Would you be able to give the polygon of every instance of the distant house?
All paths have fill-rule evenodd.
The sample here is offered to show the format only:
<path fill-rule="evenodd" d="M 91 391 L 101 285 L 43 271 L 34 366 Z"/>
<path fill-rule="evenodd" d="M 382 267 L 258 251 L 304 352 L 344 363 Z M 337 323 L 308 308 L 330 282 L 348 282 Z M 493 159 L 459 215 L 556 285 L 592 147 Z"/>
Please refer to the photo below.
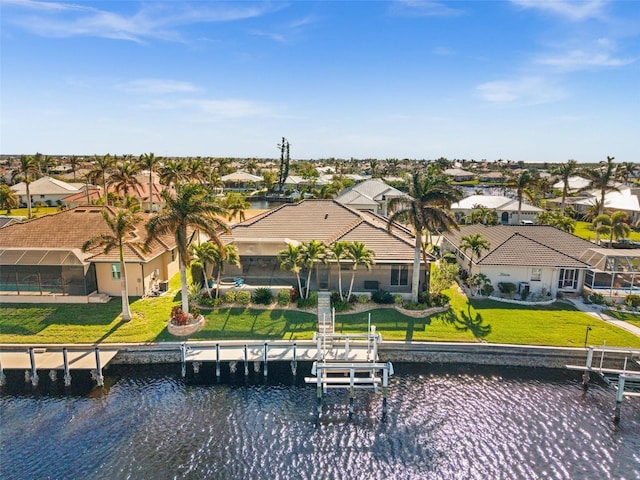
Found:
<path fill-rule="evenodd" d="M 32 206 L 39 202 L 51 206 L 64 205 L 64 198 L 76 193 L 83 191 L 85 187 L 83 183 L 69 183 L 46 176 L 29 183 L 29 189 Z M 18 198 L 21 205 L 26 206 L 27 202 L 26 184 L 23 181 L 10 187 Z"/>
<path fill-rule="evenodd" d="M 473 180 L 475 177 L 475 173 L 467 171 L 460 168 L 450 168 L 444 170 L 444 174 L 450 177 L 455 181 L 460 182 Z"/>
<path fill-rule="evenodd" d="M 462 252 L 460 246 L 462 237 L 478 234 L 490 242 L 490 249 L 483 252 L 479 258 L 474 257 L 470 274 L 482 273 L 487 276 L 497 291 L 499 282 L 514 283 L 518 290 L 526 289 L 532 293 L 555 296 L 559 293 L 572 294 L 579 293 L 584 289 L 608 295 L 640 293 L 640 250 L 618 250 L 599 247 L 590 242 L 550 226 L 530 226 L 500 225 L 496 226 L 468 225 L 461 226 L 459 230 L 443 234 L 442 249 L 455 253 L 461 268 L 468 270 L 471 252 Z"/>
<path fill-rule="evenodd" d="M 80 303 L 99 301 L 106 296 L 120 296 L 120 268 L 117 248 L 105 255 L 99 247 L 83 253 L 81 249 L 84 242 L 102 233 L 112 234 L 100 213 L 104 210 L 115 212 L 114 208 L 92 206 L 75 208 L 3 228 L 0 237 L 0 302 L 41 303 L 53 302 Z M 171 278 L 178 270 L 177 253 L 173 236 L 167 236 L 157 241 L 153 241 L 148 251 L 128 245 L 125 249 L 129 296 L 141 296 L 148 292 L 154 284 Z M 146 235 L 144 224 L 148 217 L 144 215 L 144 220 L 137 228 L 136 237 L 143 242 Z"/>
<path fill-rule="evenodd" d="M 479 180 L 482 182 L 502 182 L 507 178 L 502 172 L 498 171 L 490 171 L 484 172 L 479 174 Z"/>
<path fill-rule="evenodd" d="M 360 241 L 375 253 L 375 264 L 369 272 L 364 267 L 357 268 L 353 292 L 368 293 L 381 289 L 411 297 L 411 276 L 414 252 L 414 235 L 405 227 L 398 225 L 391 233 L 387 233 L 387 219 L 371 212 L 355 210 L 332 200 L 305 200 L 298 203 L 281 206 L 233 226 L 230 234 L 222 236 L 223 240 L 237 247 L 241 257 L 242 269 L 230 266 L 226 268 L 225 275 L 243 277 L 248 284 L 269 285 L 296 285 L 296 276 L 292 273 L 281 269 L 276 255 L 290 244 L 296 245 L 313 240 L 318 240 L 330 245 L 338 241 Z M 324 264 L 317 264 L 312 273 L 311 289 L 338 290 L 338 268 L 335 260 Z M 351 263 L 344 261 L 342 267 L 343 289 L 347 291 L 352 269 Z M 427 266 L 421 264 L 422 279 Z"/>
<path fill-rule="evenodd" d="M 476 207 L 476 205 L 495 210 L 498 215 L 498 220 L 504 225 L 512 225 L 518 223 L 518 200 L 498 195 L 471 195 L 451 205 L 451 211 L 455 213 L 459 212 L 468 217 Z M 535 223 L 538 215 L 544 210 L 523 202 L 521 208 L 520 221 Z"/>
<path fill-rule="evenodd" d="M 238 192 L 251 192 L 260 189 L 262 184 L 264 181 L 263 177 L 251 174 L 247 172 L 238 171 L 236 172 L 222 176 L 221 180 L 224 184 L 224 190 Z"/>
<path fill-rule="evenodd" d="M 355 185 L 343 191 L 334 199 L 339 203 L 358 210 L 369 211 L 385 216 L 387 215 L 387 201 L 393 198 L 406 196 L 406 194 L 390 186 L 380 179 L 369 179 Z"/>

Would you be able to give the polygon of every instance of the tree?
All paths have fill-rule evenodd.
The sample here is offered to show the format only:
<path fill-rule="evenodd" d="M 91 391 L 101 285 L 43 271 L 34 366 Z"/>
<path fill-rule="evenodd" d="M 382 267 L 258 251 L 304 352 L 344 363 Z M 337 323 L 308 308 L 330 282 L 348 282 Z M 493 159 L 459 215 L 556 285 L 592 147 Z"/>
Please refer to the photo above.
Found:
<path fill-rule="evenodd" d="M 300 273 L 303 265 L 303 260 L 300 246 L 288 243 L 286 248 L 278 253 L 277 256 L 281 270 L 289 270 L 296 274 L 298 286 L 298 291 L 301 297 L 303 296 L 303 290 L 302 290 Z"/>
<path fill-rule="evenodd" d="M 616 173 L 619 179 L 626 184 L 629 184 L 631 179 L 635 178 L 640 170 L 637 163 L 633 162 L 621 162 L 616 170 Z"/>
<path fill-rule="evenodd" d="M 125 160 L 117 165 L 114 172 L 109 179 L 108 185 L 114 185 L 115 191 L 119 194 L 122 190 L 123 194 L 122 197 L 125 198 L 128 194 L 129 189 L 139 185 L 136 175 L 139 173 L 139 166 L 131 161 Z"/>
<path fill-rule="evenodd" d="M 575 220 L 571 216 L 563 214 L 560 210 L 544 211 L 540 213 L 537 218 L 537 223 L 541 225 L 548 225 L 569 233 L 573 233 L 575 229 Z"/>
<path fill-rule="evenodd" d="M 455 217 L 450 210 L 451 204 L 462 198 L 462 191 L 450 184 L 449 178 L 437 172 L 429 172 L 425 176 L 418 171 L 414 171 L 409 184 L 409 197 L 396 197 L 388 201 L 388 208 L 391 214 L 388 220 L 387 228 L 390 233 L 393 227 L 399 223 L 403 223 L 413 226 L 415 237 L 414 257 L 412 277 L 412 302 L 417 303 L 418 298 L 419 275 L 421 254 L 423 253 L 422 244 L 423 233 L 427 232 L 428 240 L 426 244 L 430 244 L 430 232 L 447 232 L 458 226 Z"/>
<path fill-rule="evenodd" d="M 593 224 L 596 233 L 601 233 L 610 235 L 609 247 L 612 248 L 613 241 L 628 237 L 631 231 L 631 227 L 627 224 L 627 214 L 621 211 L 616 211 L 610 215 L 606 214 L 600 215 L 594 219 Z"/>
<path fill-rule="evenodd" d="M 149 212 L 153 212 L 153 198 L 154 194 L 153 183 L 153 173 L 155 169 L 163 159 L 160 157 L 156 157 L 154 153 L 150 152 L 151 153 L 143 153 L 140 157 L 140 163 L 142 167 L 148 170 L 149 174 Z"/>
<path fill-rule="evenodd" d="M 349 290 L 347 296 L 347 300 L 351 297 L 356 271 L 359 266 L 364 266 L 369 271 L 374 263 L 374 252 L 366 247 L 365 243 L 354 241 L 348 245 L 347 259 L 353 262 L 352 271 Z"/>
<path fill-rule="evenodd" d="M 21 178 L 25 185 L 26 193 L 26 200 L 28 213 L 27 218 L 32 219 L 31 203 L 30 184 L 32 180 L 38 177 L 40 173 L 38 162 L 31 156 L 22 155 L 17 169 L 15 169 L 12 175 L 12 181 L 14 182 L 19 178 Z"/>
<path fill-rule="evenodd" d="M 113 165 L 113 160 L 110 154 L 108 152 L 105 156 L 100 156 L 94 155 L 94 165 L 89 172 L 88 177 L 93 183 L 97 183 L 97 180 L 101 180 L 101 184 L 103 188 L 103 194 L 104 202 L 107 203 L 107 184 L 106 175 Z"/>
<path fill-rule="evenodd" d="M 166 190 L 162 194 L 165 205 L 163 211 L 153 216 L 147 224 L 147 245 L 154 239 L 162 235 L 173 234 L 179 256 L 182 302 L 182 310 L 188 314 L 189 308 L 188 300 L 187 267 L 191 260 L 189 246 L 195 233 L 189 230 L 193 229 L 202 232 L 209 236 L 209 241 L 223 249 L 223 244 L 220 238 L 221 233 L 229 232 L 229 228 L 223 219 L 226 214 L 225 208 L 218 203 L 211 201 L 203 187 L 198 184 L 184 184 L 177 187 L 175 196 L 170 195 Z"/>
<path fill-rule="evenodd" d="M 207 168 L 204 162 L 201 158 L 190 158 L 185 162 L 186 166 L 186 173 L 187 177 L 191 183 L 203 183 L 207 176 Z"/>
<path fill-rule="evenodd" d="M 332 258 L 336 261 L 337 265 L 338 273 L 338 288 L 341 302 L 344 298 L 342 287 L 342 274 L 341 261 L 347 258 L 349 253 L 349 246 L 348 242 L 344 241 L 336 241 L 328 247 L 330 253 Z"/>
<path fill-rule="evenodd" d="M 498 215 L 495 209 L 489 208 L 479 204 L 474 205 L 471 213 L 470 218 L 472 224 L 495 225 L 499 223 L 498 219 Z"/>
<path fill-rule="evenodd" d="M 316 240 L 312 240 L 308 242 L 303 242 L 300 246 L 300 250 L 302 261 L 302 265 L 308 269 L 306 287 L 306 292 L 303 298 L 309 298 L 311 277 L 314 267 L 318 263 L 324 263 L 326 260 L 327 247 L 323 242 Z"/>
<path fill-rule="evenodd" d="M 80 164 L 80 159 L 75 155 L 73 155 L 69 157 L 68 161 L 73 173 L 73 177 L 74 183 L 76 180 L 76 173 Z"/>
<path fill-rule="evenodd" d="M 531 199 L 532 195 L 532 189 L 536 182 L 536 178 L 532 175 L 530 171 L 525 169 L 518 175 L 510 179 L 505 186 L 516 190 L 516 195 L 518 200 L 517 223 L 520 224 L 522 206 L 524 195 Z"/>
<path fill-rule="evenodd" d="M 182 160 L 169 160 L 160 168 L 160 179 L 161 183 L 167 186 L 175 185 L 179 183 L 186 178 L 186 163 Z"/>
<path fill-rule="evenodd" d="M 219 298 L 220 278 L 223 271 L 225 262 L 240 267 L 240 256 L 236 246 L 232 244 L 228 244 L 221 247 L 210 242 L 205 242 L 192 247 L 194 261 L 193 263 L 201 266 L 203 273 L 205 287 L 210 298 L 211 293 L 206 272 L 206 265 L 212 265 L 216 272 L 216 282 L 217 286 L 216 293 L 216 298 Z"/>
<path fill-rule="evenodd" d="M 563 183 L 561 208 L 561 211 L 564 215 L 565 206 L 566 202 L 566 198 L 568 194 L 569 185 L 569 181 L 570 177 L 574 175 L 577 171 L 577 160 L 569 160 L 565 163 L 562 163 L 553 168 L 551 173 L 558 176 Z"/>
<path fill-rule="evenodd" d="M 18 207 L 19 203 L 18 199 L 14 192 L 11 190 L 9 186 L 0 183 L 0 208 L 6 209 L 6 214 L 9 215 L 11 214 L 11 210 Z"/>
<path fill-rule="evenodd" d="M 232 221 L 237 218 L 241 222 L 246 219 L 245 213 L 252 205 L 246 200 L 244 196 L 236 193 L 231 193 L 227 195 L 224 204 L 228 212 L 228 220 Z"/>
<path fill-rule="evenodd" d="M 584 168 L 581 173 L 584 177 L 589 180 L 589 185 L 584 189 L 596 189 L 600 193 L 598 216 L 602 215 L 604 212 L 605 198 L 607 192 L 614 191 L 620 191 L 614 183 L 616 179 L 616 169 L 614 161 L 615 157 L 608 156 L 606 161 L 600 161 L 600 168 Z M 599 231 L 596 224 L 595 232 L 596 230 L 595 243 L 599 245 Z"/>
<path fill-rule="evenodd" d="M 461 238 L 461 242 L 459 248 L 465 253 L 470 250 L 471 253 L 469 259 L 469 274 L 471 275 L 472 266 L 474 255 L 478 258 L 481 256 L 483 251 L 488 251 L 490 248 L 490 242 L 483 237 L 481 233 L 476 233 L 476 234 L 464 236 Z"/>
<path fill-rule="evenodd" d="M 136 247 L 140 246 L 141 242 L 135 234 L 136 226 L 141 220 L 137 214 L 127 210 L 118 210 L 112 217 L 106 209 L 102 213 L 104 220 L 112 233 L 103 233 L 85 242 L 82 246 L 82 251 L 86 251 L 96 246 L 100 246 L 105 254 L 109 253 L 112 249 L 117 248 L 119 253 L 122 306 L 122 317 L 123 321 L 127 322 L 131 320 L 131 314 L 129 305 L 126 266 L 124 256 L 124 245 L 131 245 Z"/>

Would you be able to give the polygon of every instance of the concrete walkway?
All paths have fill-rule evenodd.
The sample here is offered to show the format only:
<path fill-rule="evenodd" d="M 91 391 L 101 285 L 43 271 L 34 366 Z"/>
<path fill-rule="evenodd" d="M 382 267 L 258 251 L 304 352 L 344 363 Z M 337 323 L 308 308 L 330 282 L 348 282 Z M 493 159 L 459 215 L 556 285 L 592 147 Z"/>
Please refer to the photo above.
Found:
<path fill-rule="evenodd" d="M 580 297 L 575 299 L 568 299 L 573 303 L 575 307 L 593 317 L 611 324 L 628 331 L 639 337 L 640 337 L 640 328 L 627 322 L 615 318 L 603 313 L 601 306 L 593 304 L 585 304 Z"/>
<path fill-rule="evenodd" d="M 318 291 L 318 304 L 317 308 L 318 318 L 318 333 L 334 333 L 333 328 L 332 314 L 331 310 L 330 299 L 331 294 L 327 291 Z"/>

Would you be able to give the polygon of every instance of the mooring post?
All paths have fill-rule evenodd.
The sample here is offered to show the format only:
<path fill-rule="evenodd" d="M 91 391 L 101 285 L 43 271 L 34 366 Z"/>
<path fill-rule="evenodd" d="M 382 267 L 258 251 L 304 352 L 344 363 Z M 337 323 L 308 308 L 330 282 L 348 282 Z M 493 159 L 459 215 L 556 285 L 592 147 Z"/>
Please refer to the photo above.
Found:
<path fill-rule="evenodd" d="M 323 337 L 320 333 L 317 337 L 317 352 L 316 359 L 317 361 L 321 361 L 322 359 L 322 339 Z"/>
<path fill-rule="evenodd" d="M 620 374 L 618 380 L 618 387 L 616 397 L 616 403 L 614 411 L 614 422 L 617 423 L 620 421 L 621 408 L 624 396 L 624 390 L 626 375 Z"/>
<path fill-rule="evenodd" d="M 64 373 L 64 383 L 67 387 L 71 385 L 71 378 L 68 357 L 67 347 L 63 347 L 63 352 L 62 350 L 63 355 Z"/>
<path fill-rule="evenodd" d="M 30 361 L 31 367 L 30 380 L 33 386 L 37 386 L 38 384 L 39 379 L 37 373 L 36 363 L 34 349 L 33 347 L 29 347 L 29 351 Z"/>
<path fill-rule="evenodd" d="M 96 381 L 98 386 L 102 387 L 104 384 L 104 380 L 103 378 L 100 357 L 99 347 L 96 346 L 94 350 L 95 354 L 96 364 Z"/>
<path fill-rule="evenodd" d="M 244 370 L 245 376 L 248 376 L 249 372 L 248 361 L 248 348 L 246 344 L 244 346 Z"/>
<path fill-rule="evenodd" d="M 383 388 L 382 392 L 383 396 L 382 407 L 382 411 L 383 415 L 387 413 L 387 393 L 388 389 L 389 369 L 389 365 L 387 362 L 387 364 L 383 370 L 383 384 L 382 386 Z"/>
<path fill-rule="evenodd" d="M 369 360 L 369 356 L 371 351 L 371 344 L 373 340 L 371 336 L 371 313 L 368 313 L 368 318 L 367 339 L 367 357 Z"/>
<path fill-rule="evenodd" d="M 317 383 L 317 414 L 320 415 L 322 408 L 322 373 L 317 367 L 317 362 L 314 362 L 311 374 L 316 375 Z"/>
<path fill-rule="evenodd" d="M 594 347 L 590 346 L 588 350 L 586 361 L 586 369 L 584 373 L 582 378 L 583 382 L 583 387 L 586 389 L 590 380 L 590 371 L 592 367 L 593 355 L 594 351 Z"/>
<path fill-rule="evenodd" d="M 349 414 L 352 415 L 354 411 L 354 407 L 355 385 L 355 370 L 352 366 L 350 369 L 350 381 L 349 404 Z"/>
<path fill-rule="evenodd" d="M 180 345 L 180 351 L 181 371 L 181 375 L 183 379 L 186 375 L 186 346 L 184 342 Z"/>
<path fill-rule="evenodd" d="M 219 377 L 220 377 L 220 347 L 219 343 L 216 343 L 216 376 Z"/>
<path fill-rule="evenodd" d="M 6 382 L 6 378 L 2 368 L 1 359 L 0 362 L 0 386 L 4 385 Z"/>
<path fill-rule="evenodd" d="M 371 334 L 373 337 L 373 352 L 372 359 L 374 362 L 377 361 L 378 355 L 378 346 L 379 336 L 376 332 L 376 326 L 374 325 L 372 326 L 371 327 Z"/>
<path fill-rule="evenodd" d="M 295 376 L 296 375 L 297 367 L 297 345 L 294 341 L 293 348 L 293 357 L 291 365 L 293 375 Z"/>
<path fill-rule="evenodd" d="M 266 377 L 268 374 L 268 369 L 267 365 L 268 359 L 268 344 L 266 341 L 264 344 L 263 362 L 264 360 L 263 371 L 263 375 Z"/>

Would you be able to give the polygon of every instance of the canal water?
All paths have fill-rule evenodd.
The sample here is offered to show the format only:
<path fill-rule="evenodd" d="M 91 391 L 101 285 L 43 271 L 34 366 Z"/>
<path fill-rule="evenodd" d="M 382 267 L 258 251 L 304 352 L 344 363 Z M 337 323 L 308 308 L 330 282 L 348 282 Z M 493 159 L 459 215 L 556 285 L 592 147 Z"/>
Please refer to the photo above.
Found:
<path fill-rule="evenodd" d="M 586 392 L 582 389 L 579 375 L 562 371 L 453 366 L 397 365 L 388 399 L 388 414 L 383 417 L 381 395 L 357 391 L 353 416 L 348 415 L 348 394 L 342 390 L 331 390 L 324 396 L 322 414 L 316 415 L 316 389 L 304 383 L 303 377 L 309 374 L 309 365 L 299 365 L 295 378 L 288 364 L 270 365 L 267 379 L 252 367 L 247 378 L 242 367 L 217 379 L 212 367 L 205 365 L 196 376 L 190 369 L 184 380 L 177 365 L 113 367 L 107 368 L 106 389 L 96 390 L 88 374 L 76 373 L 70 389 L 42 374 L 38 388 L 25 385 L 23 374 L 11 373 L 0 391 L 0 479 L 484 479 L 640 479 L 640 403 L 636 399 L 624 400 L 620 425 L 611 422 L 615 398 L 610 387 L 593 383 Z"/>

